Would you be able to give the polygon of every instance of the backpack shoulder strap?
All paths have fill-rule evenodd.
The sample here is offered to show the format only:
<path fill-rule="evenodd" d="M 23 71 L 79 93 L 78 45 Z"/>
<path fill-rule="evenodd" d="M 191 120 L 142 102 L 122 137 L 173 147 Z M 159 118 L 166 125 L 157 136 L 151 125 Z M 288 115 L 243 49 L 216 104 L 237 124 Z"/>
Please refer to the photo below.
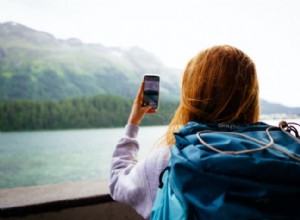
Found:
<path fill-rule="evenodd" d="M 168 166 L 164 169 L 163 169 L 159 176 L 159 187 L 160 189 L 163 188 L 164 185 L 163 180 L 163 176 L 166 171 L 170 172 L 170 167 Z"/>
<path fill-rule="evenodd" d="M 156 198 L 154 203 L 150 217 L 150 219 L 161 220 L 171 219 L 174 220 L 187 220 L 191 218 L 189 218 L 190 212 L 188 211 L 188 207 L 186 202 L 182 201 L 182 196 L 178 195 L 178 191 L 174 190 L 174 186 L 170 182 L 170 175 L 171 169 L 168 165 L 161 173 L 159 177 L 160 181 L 159 188 L 157 192 Z"/>

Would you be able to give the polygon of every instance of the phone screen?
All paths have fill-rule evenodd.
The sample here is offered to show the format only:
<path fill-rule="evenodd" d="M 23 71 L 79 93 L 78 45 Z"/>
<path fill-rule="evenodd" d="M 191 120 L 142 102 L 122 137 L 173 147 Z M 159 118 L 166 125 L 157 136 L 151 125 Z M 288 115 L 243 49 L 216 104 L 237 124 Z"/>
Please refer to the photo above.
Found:
<path fill-rule="evenodd" d="M 157 109 L 158 108 L 159 94 L 159 85 L 160 79 L 158 75 L 145 75 L 144 78 L 144 83 L 143 102 L 143 106 L 151 105 L 153 109 Z"/>

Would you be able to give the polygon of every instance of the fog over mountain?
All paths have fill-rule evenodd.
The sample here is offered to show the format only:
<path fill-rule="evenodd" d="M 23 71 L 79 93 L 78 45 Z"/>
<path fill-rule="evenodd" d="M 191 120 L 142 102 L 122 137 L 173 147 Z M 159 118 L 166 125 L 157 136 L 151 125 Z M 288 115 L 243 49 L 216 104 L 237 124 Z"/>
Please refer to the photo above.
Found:
<path fill-rule="evenodd" d="M 52 99 L 57 100 L 81 96 L 91 96 L 103 94 L 110 94 L 134 98 L 144 73 L 155 73 L 161 75 L 161 92 L 163 98 L 172 99 L 179 96 L 179 70 L 172 69 L 165 66 L 158 57 L 138 47 L 125 48 L 115 47 L 106 47 L 100 44 L 84 44 L 80 40 L 75 38 L 64 40 L 57 39 L 50 34 L 43 32 L 33 30 L 23 25 L 11 22 L 0 24 L 0 100 L 23 99 Z"/>

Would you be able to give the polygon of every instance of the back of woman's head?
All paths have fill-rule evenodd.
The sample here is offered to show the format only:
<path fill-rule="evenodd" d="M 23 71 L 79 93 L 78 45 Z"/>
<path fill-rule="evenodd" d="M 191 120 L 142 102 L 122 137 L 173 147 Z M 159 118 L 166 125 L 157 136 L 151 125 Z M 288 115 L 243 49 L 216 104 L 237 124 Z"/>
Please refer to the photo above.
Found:
<path fill-rule="evenodd" d="M 170 124 L 167 136 L 167 143 L 171 145 L 174 141 L 173 137 L 173 132 L 177 130 L 180 126 L 185 124 L 190 121 L 206 123 L 212 122 L 225 123 L 252 123 L 258 121 L 259 113 L 259 101 L 258 94 L 259 90 L 255 64 L 245 53 L 238 49 L 230 46 L 217 46 L 204 50 L 190 60 L 184 72 L 182 81 L 181 102 Z"/>

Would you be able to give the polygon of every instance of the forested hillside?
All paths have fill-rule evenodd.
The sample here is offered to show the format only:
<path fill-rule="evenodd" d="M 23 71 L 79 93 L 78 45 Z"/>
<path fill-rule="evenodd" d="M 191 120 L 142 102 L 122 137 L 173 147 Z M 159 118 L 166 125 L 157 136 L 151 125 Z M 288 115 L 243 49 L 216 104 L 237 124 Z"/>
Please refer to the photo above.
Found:
<path fill-rule="evenodd" d="M 18 100 L 0 103 L 0 131 L 33 130 L 65 129 L 78 128 L 93 128 L 116 127 L 121 127 L 126 124 L 132 105 L 132 100 L 127 99 L 116 96 L 106 95 L 102 95 L 89 98 L 78 98 L 69 100 L 55 101 L 50 100 L 46 101 Z M 178 103 L 169 101 L 167 102 L 162 102 L 159 110 L 157 114 L 146 115 L 142 125 L 164 125 L 168 124 L 173 115 L 174 111 Z"/>

